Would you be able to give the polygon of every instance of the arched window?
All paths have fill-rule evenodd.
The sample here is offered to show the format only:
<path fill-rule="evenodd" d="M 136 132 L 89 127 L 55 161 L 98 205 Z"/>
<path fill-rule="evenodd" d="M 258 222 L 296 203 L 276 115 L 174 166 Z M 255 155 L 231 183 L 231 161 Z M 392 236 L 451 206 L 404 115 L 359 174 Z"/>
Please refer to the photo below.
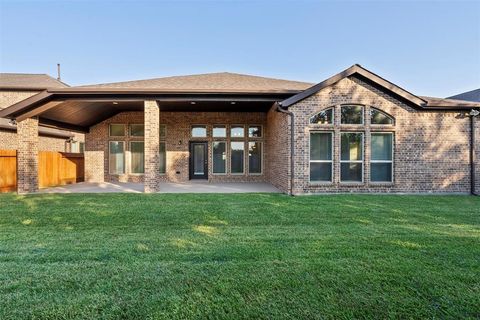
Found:
<path fill-rule="evenodd" d="M 341 124 L 360 124 L 360 125 L 364 123 L 363 116 L 363 110 L 364 110 L 363 106 L 357 105 L 344 105 L 342 106 L 341 107 Z"/>
<path fill-rule="evenodd" d="M 310 124 L 333 124 L 333 117 L 334 115 L 333 108 L 328 108 L 330 109 L 323 110 L 319 112 L 311 117 L 310 118 Z"/>
<path fill-rule="evenodd" d="M 374 125 L 393 125 L 394 121 L 392 117 L 385 113 L 377 109 L 373 108 L 371 108 L 371 124 Z"/>

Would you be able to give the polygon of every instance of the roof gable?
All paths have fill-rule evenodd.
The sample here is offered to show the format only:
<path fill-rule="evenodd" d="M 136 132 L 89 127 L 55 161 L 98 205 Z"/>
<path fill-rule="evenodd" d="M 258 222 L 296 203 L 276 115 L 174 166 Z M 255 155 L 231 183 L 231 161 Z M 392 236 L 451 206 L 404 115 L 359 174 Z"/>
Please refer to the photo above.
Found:
<path fill-rule="evenodd" d="M 355 75 L 359 75 L 382 87 L 388 91 L 409 101 L 415 105 L 421 107 L 426 106 L 426 101 L 420 98 L 392 83 L 371 72 L 357 64 L 355 64 L 349 68 L 317 84 L 302 92 L 280 102 L 281 107 L 286 108 L 314 94 L 327 87 L 332 85 L 345 78 Z"/>
<path fill-rule="evenodd" d="M 50 88 L 63 88 L 68 87 L 68 85 L 46 74 L 33 74 L 11 73 L 0 73 L 0 89 L 25 90 L 44 90 Z"/>

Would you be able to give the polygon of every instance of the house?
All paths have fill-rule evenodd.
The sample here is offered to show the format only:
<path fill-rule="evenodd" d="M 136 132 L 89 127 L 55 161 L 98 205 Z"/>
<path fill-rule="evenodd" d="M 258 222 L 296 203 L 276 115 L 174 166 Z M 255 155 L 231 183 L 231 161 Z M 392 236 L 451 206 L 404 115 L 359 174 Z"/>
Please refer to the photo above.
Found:
<path fill-rule="evenodd" d="M 50 88 L 0 111 L 0 117 L 17 120 L 20 143 L 18 147 L 19 193 L 38 191 L 36 176 L 38 143 L 35 135 L 39 125 L 85 133 L 85 180 L 92 182 L 143 182 L 145 192 L 159 192 L 161 181 L 182 182 L 199 179 L 215 182 L 268 182 L 286 193 L 295 194 L 354 192 L 391 193 L 478 193 L 480 189 L 480 149 L 474 135 L 480 136 L 480 121 L 473 119 L 480 107 L 480 103 L 415 95 L 358 65 L 353 66 L 317 84 L 229 73 L 204 74 L 74 87 Z"/>
<path fill-rule="evenodd" d="M 41 92 L 49 88 L 66 88 L 68 85 L 45 74 L 0 73 L 0 110 L 4 109 L 16 103 Z M 80 152 L 83 145 L 83 134 L 43 127 L 39 127 L 39 150 L 52 151 L 73 151 Z M 16 132 L 17 130 L 15 123 L 7 119 L 0 118 L 0 149 L 9 149 L 16 150 L 18 145 Z"/>

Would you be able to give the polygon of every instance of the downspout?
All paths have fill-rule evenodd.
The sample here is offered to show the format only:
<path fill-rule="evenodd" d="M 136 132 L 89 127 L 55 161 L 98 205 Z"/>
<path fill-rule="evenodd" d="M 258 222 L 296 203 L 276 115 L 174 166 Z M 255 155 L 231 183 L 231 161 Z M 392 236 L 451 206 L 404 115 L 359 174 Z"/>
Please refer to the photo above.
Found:
<path fill-rule="evenodd" d="M 290 174 L 290 188 L 289 195 L 293 196 L 294 184 L 294 157 L 295 153 L 294 152 L 294 114 L 286 109 L 282 108 L 281 103 L 276 103 L 277 107 L 276 111 L 281 112 L 286 114 L 291 117 L 290 118 L 291 122 L 290 129 Z"/>
<path fill-rule="evenodd" d="M 475 117 L 479 115 L 480 113 L 478 110 L 473 109 L 469 114 L 470 118 L 470 135 L 471 133 L 470 140 L 470 171 L 471 180 L 470 178 L 471 184 L 471 194 L 474 195 L 479 196 L 480 194 L 476 193 L 476 163 L 475 154 L 476 150 L 475 146 L 476 146 L 475 123 Z"/>

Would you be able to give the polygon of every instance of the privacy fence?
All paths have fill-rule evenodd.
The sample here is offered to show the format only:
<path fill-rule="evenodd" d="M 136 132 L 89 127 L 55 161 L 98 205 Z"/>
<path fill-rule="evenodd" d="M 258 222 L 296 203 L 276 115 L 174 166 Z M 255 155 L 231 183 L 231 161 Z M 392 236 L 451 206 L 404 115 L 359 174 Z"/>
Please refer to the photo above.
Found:
<path fill-rule="evenodd" d="M 45 151 L 39 151 L 39 166 L 38 179 L 40 188 L 76 183 L 84 180 L 84 155 L 80 153 L 69 153 Z M 16 191 L 17 183 L 17 161 L 16 150 L 0 150 L 0 192 L 5 192 Z"/>

